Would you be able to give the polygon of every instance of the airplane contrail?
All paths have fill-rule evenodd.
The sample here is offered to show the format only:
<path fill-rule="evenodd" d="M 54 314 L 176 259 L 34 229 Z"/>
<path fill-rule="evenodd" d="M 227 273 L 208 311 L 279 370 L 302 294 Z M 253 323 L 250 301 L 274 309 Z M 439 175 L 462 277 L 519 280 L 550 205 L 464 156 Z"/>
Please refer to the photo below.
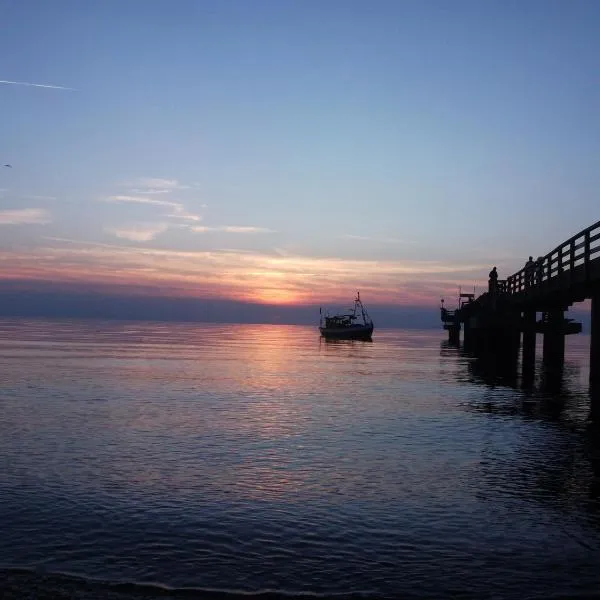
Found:
<path fill-rule="evenodd" d="M 44 88 L 65 90 L 72 91 L 76 91 L 75 88 L 57 85 L 44 84 L 40 84 L 28 82 L 13 81 L 7 80 L 0 80 L 0 84 L 17 85 Z"/>

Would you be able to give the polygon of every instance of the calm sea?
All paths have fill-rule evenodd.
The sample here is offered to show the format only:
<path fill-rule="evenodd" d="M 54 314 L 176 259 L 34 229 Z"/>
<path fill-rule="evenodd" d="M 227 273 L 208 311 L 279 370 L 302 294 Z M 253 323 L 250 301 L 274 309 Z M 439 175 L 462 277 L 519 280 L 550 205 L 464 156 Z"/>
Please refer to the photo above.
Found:
<path fill-rule="evenodd" d="M 537 377 L 531 389 L 523 390 L 518 376 L 483 366 L 445 343 L 444 331 L 375 330 L 373 342 L 324 342 L 315 328 L 295 326 L 170 324 L 85 321 L 4 320 L 0 322 L 0 590 L 9 598 L 147 598 L 173 596 L 238 598 L 245 594 L 420 598 L 551 598 L 600 593 L 600 478 L 595 478 L 597 440 L 587 425 L 588 336 L 571 336 L 563 379 Z"/>

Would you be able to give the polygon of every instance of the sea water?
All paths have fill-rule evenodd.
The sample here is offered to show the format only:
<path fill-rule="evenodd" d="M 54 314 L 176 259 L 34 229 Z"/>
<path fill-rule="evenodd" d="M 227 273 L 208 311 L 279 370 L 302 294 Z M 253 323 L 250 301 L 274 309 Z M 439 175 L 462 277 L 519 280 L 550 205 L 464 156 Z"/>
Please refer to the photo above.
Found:
<path fill-rule="evenodd" d="M 319 337 L 316 327 L 84 321 L 4 320 L 0 322 L 0 590 L 8 597 L 162 597 L 166 588 L 189 597 L 212 597 L 216 591 L 233 598 L 248 594 L 438 598 L 543 598 L 600 592 L 600 487 L 595 476 L 597 438 L 588 425 L 589 336 L 569 337 L 564 372 L 550 381 L 539 372 L 532 386 L 524 386 L 519 374 L 487 366 L 446 343 L 444 331 L 375 330 L 372 342 L 351 341 L 329 342 Z"/>

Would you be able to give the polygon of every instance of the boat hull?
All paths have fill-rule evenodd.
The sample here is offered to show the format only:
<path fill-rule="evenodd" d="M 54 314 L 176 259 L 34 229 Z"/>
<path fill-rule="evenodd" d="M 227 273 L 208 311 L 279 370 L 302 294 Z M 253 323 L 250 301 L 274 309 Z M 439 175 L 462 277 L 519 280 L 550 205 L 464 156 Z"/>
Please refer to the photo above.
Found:
<path fill-rule="evenodd" d="M 341 327 L 337 328 L 329 327 L 319 327 L 322 336 L 328 339 L 345 339 L 366 340 L 370 340 L 374 329 L 373 325 L 355 325 L 348 327 Z"/>

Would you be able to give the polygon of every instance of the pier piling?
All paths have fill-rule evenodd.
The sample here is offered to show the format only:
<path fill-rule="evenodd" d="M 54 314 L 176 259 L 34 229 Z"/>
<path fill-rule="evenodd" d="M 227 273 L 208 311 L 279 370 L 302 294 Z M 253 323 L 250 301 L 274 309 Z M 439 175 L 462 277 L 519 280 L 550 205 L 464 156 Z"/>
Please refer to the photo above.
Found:
<path fill-rule="evenodd" d="M 600 421 L 600 290 L 596 290 L 592 296 L 591 309 L 590 354 L 590 371 L 589 375 L 591 403 L 591 415 L 593 420 Z"/>
<path fill-rule="evenodd" d="M 535 366 L 536 338 L 536 312 L 530 309 L 523 312 L 523 335 L 522 358 L 522 369 L 523 377 L 532 377 L 534 372 Z"/>
<path fill-rule="evenodd" d="M 543 341 L 543 360 L 545 367 L 549 369 L 559 367 L 564 363 L 565 341 L 565 335 L 562 329 L 564 318 L 564 310 L 554 309 L 545 313 L 544 321 L 546 325 Z"/>

